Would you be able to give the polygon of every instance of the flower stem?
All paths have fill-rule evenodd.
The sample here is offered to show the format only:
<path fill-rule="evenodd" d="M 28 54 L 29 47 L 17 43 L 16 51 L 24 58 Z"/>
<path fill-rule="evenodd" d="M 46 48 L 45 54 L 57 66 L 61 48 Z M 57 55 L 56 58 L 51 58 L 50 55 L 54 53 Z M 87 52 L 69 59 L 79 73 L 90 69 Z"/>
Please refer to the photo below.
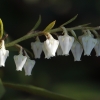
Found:
<path fill-rule="evenodd" d="M 20 42 L 28 39 L 33 37 L 38 36 L 44 35 L 45 34 L 41 31 L 39 32 L 35 32 L 35 35 L 33 31 L 33 34 L 28 34 L 22 37 L 11 42 L 6 44 L 5 46 L 8 47 L 14 46 L 16 44 Z M 100 29 L 100 25 L 99 27 L 87 27 L 75 26 L 77 27 L 67 28 L 66 29 L 67 31 L 74 30 L 80 30 L 85 29 L 94 30 L 92 29 L 96 30 L 99 30 Z M 50 29 L 50 33 L 54 33 L 62 31 L 62 29 L 60 28 L 56 28 L 51 30 Z"/>

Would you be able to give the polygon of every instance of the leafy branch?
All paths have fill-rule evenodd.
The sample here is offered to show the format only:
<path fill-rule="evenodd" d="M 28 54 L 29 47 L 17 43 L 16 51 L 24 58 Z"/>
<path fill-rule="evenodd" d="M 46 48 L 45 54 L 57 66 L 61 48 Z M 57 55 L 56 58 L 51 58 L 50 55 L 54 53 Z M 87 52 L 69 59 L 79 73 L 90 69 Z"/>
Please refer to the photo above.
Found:
<path fill-rule="evenodd" d="M 5 46 L 8 47 L 14 46 L 16 44 L 22 41 L 29 39 L 33 37 L 40 36 L 46 34 L 46 32 L 50 32 L 51 34 L 54 33 L 58 32 L 63 31 L 61 27 L 70 23 L 76 19 L 78 15 L 78 14 L 63 24 L 59 27 L 54 29 L 52 29 L 54 26 L 56 21 L 51 22 L 43 31 L 35 32 L 34 33 L 35 28 L 36 30 L 39 25 L 40 25 L 41 21 L 41 16 L 39 16 L 39 18 L 37 22 L 33 28 L 32 27 L 31 31 L 22 37 L 11 42 L 6 44 Z M 76 30 L 82 30 L 86 29 L 93 30 L 99 30 L 100 28 L 100 26 L 96 27 L 85 27 L 91 23 L 87 23 L 87 24 L 80 25 L 70 28 L 66 28 L 67 31 Z"/>
<path fill-rule="evenodd" d="M 6 87 L 12 88 L 16 90 L 18 90 L 29 93 L 36 96 L 43 97 L 48 99 L 57 100 L 75 100 L 70 98 L 69 98 L 63 95 L 58 94 L 54 93 L 42 88 L 37 87 L 30 85 L 26 86 L 28 85 L 23 85 L 8 83 L 4 83 L 2 84 Z"/>
<path fill-rule="evenodd" d="M 72 18 L 66 22 L 61 25 L 62 26 L 64 26 L 70 23 L 76 19 L 78 15 L 79 14 L 76 15 Z"/>
<path fill-rule="evenodd" d="M 18 43 L 31 38 L 33 37 L 40 36 L 44 34 L 45 33 L 41 31 L 39 32 L 33 32 L 32 34 L 28 34 L 22 37 L 11 42 L 6 44 L 5 46 L 8 47 L 13 46 Z M 99 25 L 98 27 L 82 27 L 80 26 L 82 25 L 70 28 L 66 28 L 67 31 L 76 30 L 80 30 L 85 29 L 94 30 L 92 29 L 96 30 L 99 30 L 100 29 Z M 62 31 L 62 28 L 57 28 L 50 30 L 50 32 L 51 34 Z"/>

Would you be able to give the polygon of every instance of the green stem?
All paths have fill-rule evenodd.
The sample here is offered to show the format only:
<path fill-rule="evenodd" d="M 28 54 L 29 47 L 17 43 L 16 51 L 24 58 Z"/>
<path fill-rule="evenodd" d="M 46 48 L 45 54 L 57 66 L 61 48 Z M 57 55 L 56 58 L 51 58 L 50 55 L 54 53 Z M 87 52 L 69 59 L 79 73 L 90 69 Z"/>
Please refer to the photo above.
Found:
<path fill-rule="evenodd" d="M 76 40 L 77 41 L 81 44 L 82 48 L 83 46 L 81 42 L 80 42 L 75 33 L 72 29 L 71 31 L 70 31 Z"/>
<path fill-rule="evenodd" d="M 4 86 L 18 90 L 29 93 L 33 95 L 46 98 L 52 100 L 50 99 L 55 100 L 75 100 L 70 98 L 69 98 L 63 95 L 57 94 L 49 91 L 42 88 L 37 87 L 29 85 L 30 86 L 16 84 L 8 83 L 3 83 Z"/>
<path fill-rule="evenodd" d="M 97 31 L 95 30 L 91 30 L 98 39 L 99 35 Z"/>
<path fill-rule="evenodd" d="M 35 33 L 31 34 L 28 34 L 20 38 L 9 43 L 4 46 L 8 47 L 13 46 L 18 43 L 22 41 L 26 40 L 33 37 L 43 35 L 43 32 L 36 32 L 38 33 L 33 34 Z M 94 29 L 95 30 L 99 30 L 100 28 L 100 27 L 86 27 L 76 26 L 78 27 L 66 28 L 67 31 L 74 30 L 86 29 L 93 30 Z M 62 31 L 64 31 L 60 28 L 56 28 L 51 30 L 50 29 L 50 33 L 54 33 Z"/>
<path fill-rule="evenodd" d="M 29 34 L 22 37 L 11 42 L 6 44 L 5 46 L 8 47 L 13 46 L 18 43 L 20 42 L 28 39 L 39 35 L 41 33 L 40 32 L 33 34 L 29 35 Z"/>

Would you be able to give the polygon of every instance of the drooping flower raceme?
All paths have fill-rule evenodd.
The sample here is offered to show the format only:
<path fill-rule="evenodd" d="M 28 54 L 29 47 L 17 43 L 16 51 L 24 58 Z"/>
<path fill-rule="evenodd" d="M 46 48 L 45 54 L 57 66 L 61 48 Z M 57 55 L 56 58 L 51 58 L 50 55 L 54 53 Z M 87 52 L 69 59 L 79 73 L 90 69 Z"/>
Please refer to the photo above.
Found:
<path fill-rule="evenodd" d="M 22 49 L 21 47 L 19 55 L 15 55 L 14 58 L 15 63 L 16 67 L 17 72 L 18 71 L 22 71 L 22 67 L 23 68 L 25 63 L 27 59 L 27 57 L 25 56 L 23 56 Z"/>
<path fill-rule="evenodd" d="M 83 50 L 83 49 L 80 43 L 79 42 L 75 40 L 71 48 L 72 53 L 74 57 L 74 61 L 82 61 L 80 60 Z"/>
<path fill-rule="evenodd" d="M 42 47 L 43 47 L 44 55 L 45 53 L 45 58 L 49 59 L 51 57 L 55 56 L 55 54 L 59 44 L 59 41 L 54 39 L 50 33 L 47 33 L 46 35 L 47 39 L 48 40 L 44 41 L 44 43 Z"/>
<path fill-rule="evenodd" d="M 64 30 L 64 35 L 62 36 L 58 36 L 58 38 L 61 48 L 63 52 L 63 55 L 69 55 L 69 52 L 71 48 L 74 41 L 74 37 L 70 36 L 67 34 L 67 30 Z"/>
<path fill-rule="evenodd" d="M 33 68 L 36 62 L 34 61 L 36 60 L 31 60 L 27 54 L 25 50 L 25 54 L 27 57 L 27 59 L 24 66 L 25 74 L 25 75 L 30 76 Z"/>
<path fill-rule="evenodd" d="M 92 50 L 95 46 L 97 42 L 97 39 L 94 39 L 92 34 L 91 34 L 89 30 L 86 32 L 88 33 L 82 36 L 79 36 L 79 39 L 83 46 L 84 51 L 84 55 L 85 55 L 89 56 Z"/>
<path fill-rule="evenodd" d="M 1 42 L 0 57 L 0 67 L 3 66 L 4 67 L 5 66 L 5 62 L 7 58 L 9 55 L 9 51 L 5 49 L 5 44 L 3 39 Z"/>
<path fill-rule="evenodd" d="M 31 43 L 31 47 L 34 53 L 35 57 L 36 58 L 40 58 L 42 51 L 42 47 L 43 43 L 41 43 L 38 37 L 37 37 L 36 41 Z"/>
<path fill-rule="evenodd" d="M 97 58 L 99 55 L 100 57 L 100 38 L 97 38 L 97 43 L 94 48 L 96 53 Z"/>

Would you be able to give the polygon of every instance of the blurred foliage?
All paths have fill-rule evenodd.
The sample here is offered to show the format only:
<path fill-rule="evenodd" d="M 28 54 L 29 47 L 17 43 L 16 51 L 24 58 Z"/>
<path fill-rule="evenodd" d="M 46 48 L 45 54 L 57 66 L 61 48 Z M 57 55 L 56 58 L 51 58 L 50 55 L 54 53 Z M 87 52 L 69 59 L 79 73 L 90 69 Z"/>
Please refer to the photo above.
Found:
<path fill-rule="evenodd" d="M 99 100 L 100 98 L 100 87 L 98 88 L 99 83 L 97 86 L 97 84 L 93 84 L 92 82 L 92 84 L 88 82 L 78 82 L 74 83 L 76 82 L 72 83 L 68 82 L 70 83 L 61 83 L 57 84 L 53 87 L 53 91 L 57 92 L 58 93 L 66 95 L 67 97 L 71 97 L 77 100 Z"/>
<path fill-rule="evenodd" d="M 17 56 L 18 52 L 16 51 L 11 51 L 9 56 L 7 60 L 5 68 L 0 67 L 0 78 L 5 82 L 9 82 L 23 84 L 29 84 L 44 88 L 58 93 L 64 94 L 67 96 L 72 97 L 78 99 L 82 98 L 84 100 L 99 100 L 100 98 L 99 94 L 100 88 L 100 76 L 100 57 L 95 57 L 95 53 L 93 49 L 91 56 L 87 57 L 88 56 L 82 56 L 82 61 L 80 62 L 75 62 L 73 61 L 74 59 L 71 52 L 70 51 L 70 56 L 61 56 L 52 58 L 48 60 L 44 59 L 44 55 L 42 52 L 42 56 L 41 59 L 36 59 L 36 64 L 32 72 L 32 76 L 29 77 L 24 75 L 24 70 L 21 72 L 17 72 L 15 66 L 14 62 L 13 57 L 16 53 Z M 37 20 L 39 15 L 41 15 L 42 20 L 40 25 L 37 30 L 38 32 L 38 30 L 42 31 L 48 24 L 54 20 L 56 20 L 56 24 L 55 27 L 57 27 L 71 18 L 75 15 L 78 14 L 78 16 L 76 20 L 66 26 L 67 27 L 71 27 L 80 25 L 86 23 L 91 23 L 91 26 L 96 26 L 100 25 L 100 1 L 98 0 L 46 0 L 0 0 L 0 18 L 2 19 L 4 26 L 5 31 L 8 33 L 12 40 L 16 39 L 26 34 L 32 29 L 35 24 Z M 6 88 L 6 92 L 2 99 L 3 100 L 12 100 L 16 99 L 18 100 L 22 100 L 26 98 L 26 100 L 34 100 L 40 100 L 33 96 L 28 94 L 13 90 L 13 89 Z M 19 44 L 28 49 L 31 51 L 30 42 L 32 42 L 36 40 L 33 38 L 26 41 L 24 41 L 20 43 Z M 80 31 L 76 31 L 77 36 L 82 34 L 82 32 Z M 42 35 L 39 39 L 43 42 L 45 39 Z M 89 85 L 91 87 L 88 89 Z M 7 40 L 8 42 L 11 40 Z"/>
<path fill-rule="evenodd" d="M 5 92 L 5 89 L 1 80 L 0 78 L 0 100 L 2 98 Z"/>

